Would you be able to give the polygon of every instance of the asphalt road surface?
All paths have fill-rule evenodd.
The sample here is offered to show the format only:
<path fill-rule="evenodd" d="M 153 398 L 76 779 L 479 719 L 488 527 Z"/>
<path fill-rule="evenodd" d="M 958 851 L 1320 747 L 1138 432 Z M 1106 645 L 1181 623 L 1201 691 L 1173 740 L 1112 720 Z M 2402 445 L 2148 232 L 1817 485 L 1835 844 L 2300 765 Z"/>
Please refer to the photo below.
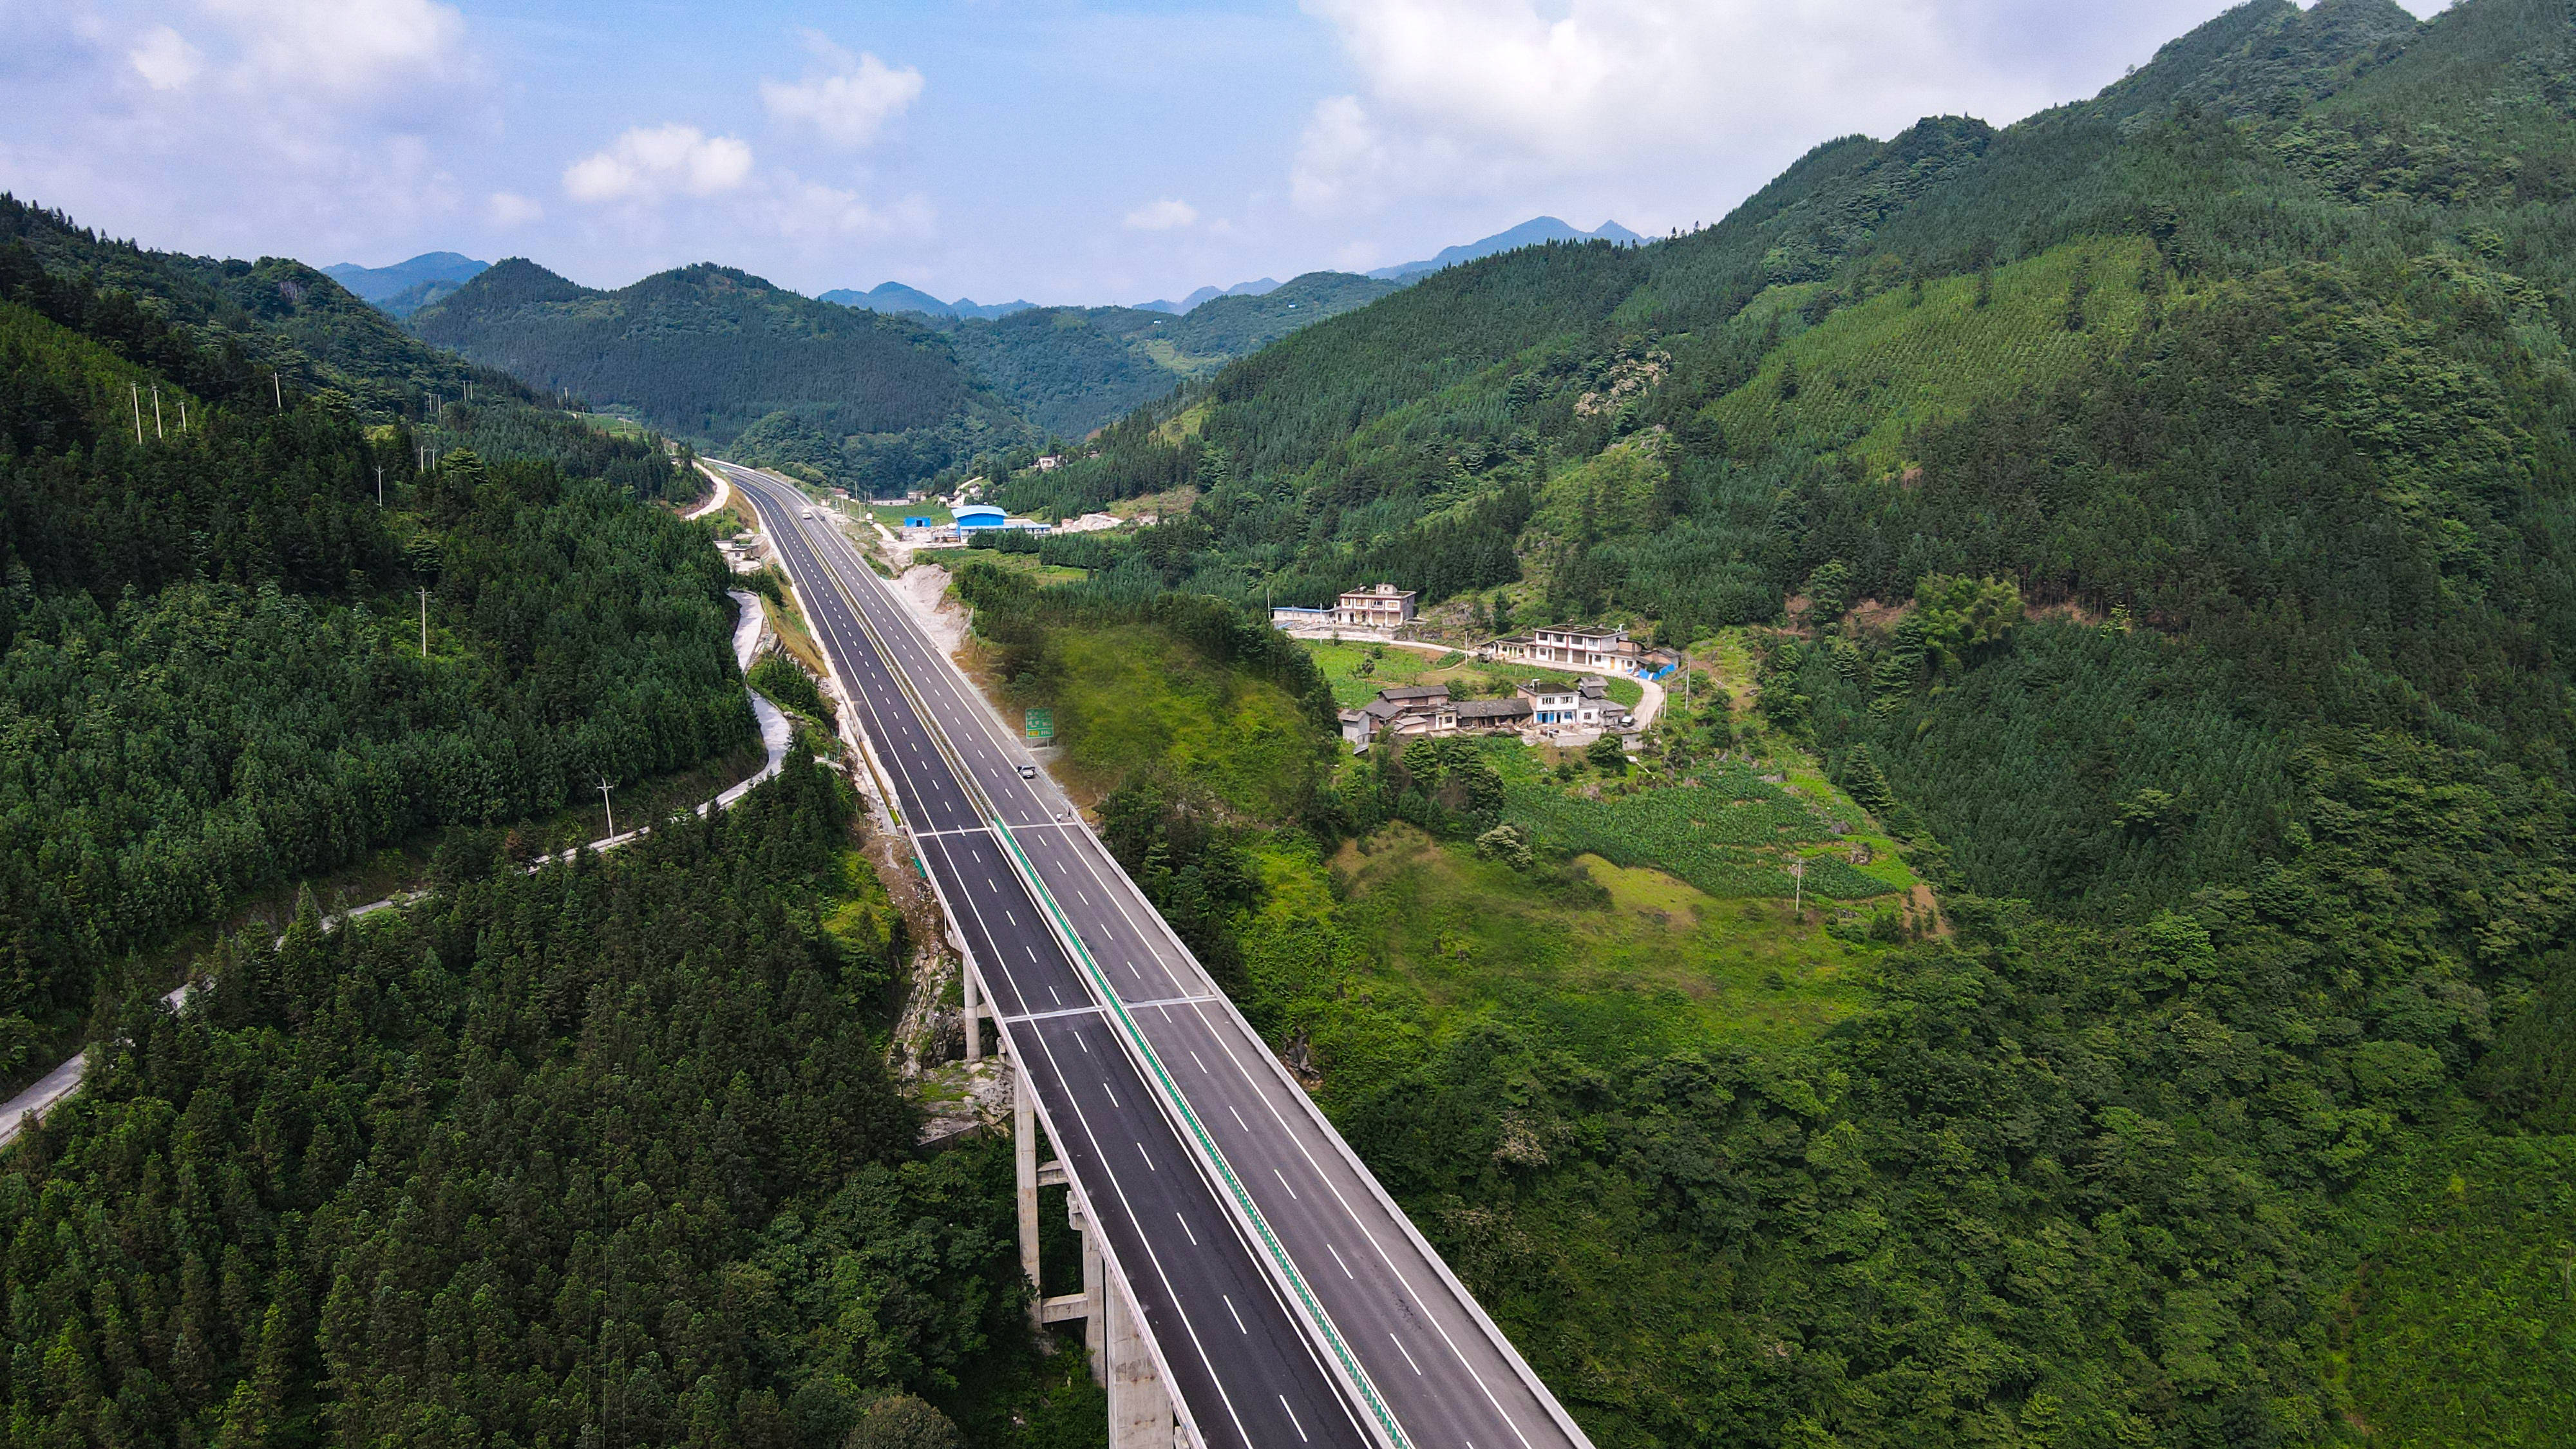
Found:
<path fill-rule="evenodd" d="M 1042 771 L 1033 781 L 1018 774 L 1030 757 L 912 615 L 827 520 L 802 521 L 803 500 L 775 481 L 727 467 L 735 482 L 798 534 L 791 572 L 827 567 L 842 583 L 834 604 L 857 606 L 892 656 L 870 665 L 898 667 L 1121 999 L 1187 1101 L 1412 1444 L 1485 1449 L 1589 1449 L 1583 1435 L 1141 894 Z M 979 847 L 990 851 L 999 843 L 971 814 L 949 814 Z M 909 759 L 928 759 L 930 747 L 899 740 L 892 747 Z M 1069 963 L 1054 989 L 1080 1003 Z M 1134 1169 L 1113 1156 L 1106 1164 L 1123 1186 Z M 999 871 L 981 882 L 994 897 L 1011 882 Z M 968 808 L 952 777 L 956 812 Z"/>
<path fill-rule="evenodd" d="M 1157 1102 L 983 821 L 852 612 L 852 586 L 874 579 L 864 565 L 828 564 L 818 551 L 830 525 L 799 518 L 806 502 L 772 480 L 728 467 L 735 486 L 758 508 L 893 788 L 901 811 L 990 992 L 1015 1062 L 1027 1071 L 1056 1153 L 1072 1178 L 1168 1369 L 1168 1384 L 1209 1446 L 1367 1446 L 1372 1439 Z"/>

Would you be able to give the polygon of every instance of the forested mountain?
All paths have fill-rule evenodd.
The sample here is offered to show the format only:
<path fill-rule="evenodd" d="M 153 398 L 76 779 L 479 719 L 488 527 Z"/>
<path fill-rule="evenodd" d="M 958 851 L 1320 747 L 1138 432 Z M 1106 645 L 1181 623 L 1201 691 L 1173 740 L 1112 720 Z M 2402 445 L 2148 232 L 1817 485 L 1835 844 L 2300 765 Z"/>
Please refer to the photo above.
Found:
<path fill-rule="evenodd" d="M 1258 296 L 1280 286 L 1276 278 L 1265 277 L 1224 287 L 1203 285 L 1191 291 L 1177 303 L 1167 298 L 1136 304 L 1140 310 L 1160 311 L 1176 315 L 1183 315 L 1208 301 L 1227 296 L 1246 295 Z"/>
<path fill-rule="evenodd" d="M 13 1073 L 88 1010 L 101 970 L 260 889 L 339 866 L 429 829 L 549 816 L 601 773 L 621 780 L 678 769 L 737 746 L 751 727 L 729 656 L 722 568 L 694 532 L 636 500 L 696 487 L 654 440 L 614 441 L 520 402 L 507 379 L 486 380 L 477 403 L 446 402 L 435 421 L 368 426 L 358 398 L 408 407 L 407 389 L 422 373 L 453 386 L 487 376 L 398 332 L 325 278 L 267 323 L 205 278 L 237 277 L 272 297 L 281 272 L 190 262 L 96 242 L 57 217 L 19 209 L 22 241 L 0 243 L 0 711 L 0 955 L 10 963 L 0 1002 L 0 1072 Z M 421 590 L 428 589 L 429 657 L 418 643 Z"/>
<path fill-rule="evenodd" d="M 1077 439 L 1135 409 L 1305 326 L 1356 308 L 1398 289 L 1400 284 L 1320 271 L 1261 292 L 1216 297 L 1177 317 L 1144 308 L 1021 308 L 995 319 L 924 317 L 923 322 L 948 337 L 960 361 L 991 386 L 1015 413 L 1050 435 Z"/>
<path fill-rule="evenodd" d="M 808 299 L 736 270 L 706 264 L 661 273 L 614 292 L 585 289 L 520 258 L 499 263 L 410 320 L 419 336 L 510 372 L 541 389 L 565 389 L 598 405 L 627 408 L 658 429 L 720 445 L 755 460 L 806 463 L 899 486 L 975 448 L 1022 440 L 1029 432 L 943 342 L 916 322 Z"/>
<path fill-rule="evenodd" d="M 1126 602 L 1167 590 L 1310 604 L 1381 577 L 1417 589 L 1460 630 L 1533 619 L 1618 621 L 1676 646 L 1728 634 L 1757 657 L 1762 718 L 1816 750 L 1942 890 L 1953 934 L 1903 951 L 1868 984 L 1874 1007 L 1799 1050 L 1737 1055 L 1605 1032 L 1538 997 L 1463 1019 L 1356 991 L 1368 960 L 1306 920 L 1246 969 L 1262 1008 L 1313 1053 L 1333 1114 L 1603 1444 L 2199 1444 L 2552 1442 L 2571 1433 L 2569 1315 L 2551 1254 L 2576 1193 L 2565 1027 L 2576 987 L 2569 661 L 2576 648 L 2576 9 L 2563 0 L 2468 0 L 2423 23 L 2385 0 L 2253 0 L 2179 40 L 2104 94 L 1998 129 L 1963 116 L 1821 145 L 1717 226 L 1653 246 L 1559 243 L 1469 262 L 1266 349 L 1115 425 L 1071 467 L 1013 477 L 1006 503 L 1068 512 L 1193 487 L 1193 510 L 1132 540 L 1047 540 L 1042 557 L 1095 570 L 1079 594 Z"/>
<path fill-rule="evenodd" d="M 939 1399 L 982 1444 L 1097 1444 L 1101 1397 L 1067 1356 L 1043 1362 L 1029 1336 L 1011 1214 L 1009 1145 L 996 1140 L 925 1157 L 914 1149 L 915 1114 L 888 1082 L 873 1011 L 903 946 L 874 878 L 847 870 L 847 789 L 793 752 L 782 777 L 709 821 L 677 820 L 637 847 L 528 874 L 494 858 L 491 839 L 459 842 L 430 903 L 327 933 L 309 907 L 278 940 L 235 939 L 209 959 L 190 1007 L 175 1017 L 142 991 L 116 1009 L 90 1084 L 15 1146 L 0 1182 L 0 1228 L 18 1248 L 0 1269 L 19 1311 L 4 1329 L 12 1443 L 277 1445 L 387 1442 L 840 1446 L 863 1415 L 925 1417 L 946 1439 L 860 1438 L 851 1443 L 955 1445 L 957 1431 L 906 1393 Z"/>
<path fill-rule="evenodd" d="M 428 252 L 385 267 L 372 268 L 353 263 L 338 263 L 319 269 L 365 300 L 380 303 L 429 281 L 460 284 L 487 268 L 489 264 L 454 252 Z"/>
<path fill-rule="evenodd" d="M 583 288 L 520 258 L 501 262 L 410 316 L 417 335 L 514 375 L 541 391 L 560 390 L 757 463 L 868 491 L 897 490 L 981 453 L 1034 443 L 1049 435 L 1078 437 L 1299 328 L 1366 304 L 1398 285 L 1330 272 L 1306 275 L 1263 295 L 1220 298 L 1181 318 L 1129 308 L 1002 308 L 998 317 L 874 309 L 923 294 L 835 293 L 811 300 L 735 270 L 706 264 L 657 275 L 610 293 Z"/>
<path fill-rule="evenodd" d="M 254 262 L 154 252 L 99 236 L 64 217 L 0 193 L 0 245 L 15 243 L 52 273 L 78 280 L 99 297 L 87 328 L 139 339 L 157 319 L 188 354 L 204 350 L 228 359 L 228 367 L 278 374 L 287 388 L 337 392 L 368 421 L 423 417 L 439 400 L 461 398 L 469 388 L 490 401 L 526 401 L 533 395 L 506 372 L 474 365 L 437 347 L 427 346 L 324 274 L 290 259 L 264 258 Z M 125 314 L 151 312 L 151 320 Z"/>
<path fill-rule="evenodd" d="M 455 291 L 490 264 L 451 252 L 429 252 L 384 268 L 369 268 L 350 263 L 336 264 L 320 269 L 354 293 L 395 318 L 404 318 Z"/>

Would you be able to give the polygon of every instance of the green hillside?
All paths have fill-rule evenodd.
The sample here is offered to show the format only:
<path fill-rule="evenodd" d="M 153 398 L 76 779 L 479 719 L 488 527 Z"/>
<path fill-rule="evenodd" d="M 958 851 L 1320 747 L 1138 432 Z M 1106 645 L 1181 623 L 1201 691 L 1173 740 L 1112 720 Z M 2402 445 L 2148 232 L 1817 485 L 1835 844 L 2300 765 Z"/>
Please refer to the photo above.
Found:
<path fill-rule="evenodd" d="M 760 757 L 731 647 L 730 580 L 703 531 L 659 504 L 697 486 L 658 435 L 591 428 L 503 383 L 428 404 L 405 395 L 416 376 L 484 379 L 479 369 L 374 323 L 342 336 L 327 305 L 266 322 L 194 287 L 192 263 L 97 240 L 36 212 L 46 249 L 0 239 L 0 1077 L 14 1090 L 86 1047 L 81 1090 L 18 1133 L 0 1170 L 0 1231 L 28 1249 L 0 1268 L 11 1442 L 279 1445 L 433 1436 L 480 1443 L 677 1442 L 838 1445 L 866 1418 L 1029 1446 L 1091 1442 L 1104 1408 L 1080 1361 L 1032 1342 L 1011 1238 L 1009 1148 L 994 1140 L 931 1155 L 885 1066 L 886 999 L 907 958 L 902 917 L 863 857 L 848 788 L 801 751 L 731 812 L 674 816 L 613 858 L 591 854 L 599 782 L 616 785 L 622 819 L 681 778 L 734 779 Z M 326 927 L 338 880 L 420 899 Z M 197 986 L 177 1013 L 162 998 L 183 976 Z"/>
<path fill-rule="evenodd" d="M 2152 246 L 2142 237 L 2071 243 L 1978 276 L 1945 278 L 1916 287 L 1891 275 L 1876 279 L 1886 288 L 1835 311 L 1823 323 L 1804 327 L 1801 310 L 1817 293 L 1818 284 L 1789 285 L 1766 292 L 1731 325 L 1738 329 L 1787 321 L 1780 344 L 1768 349 L 1755 376 L 1704 410 L 1699 421 L 1715 427 L 1731 448 L 1751 452 L 1788 448 L 1819 454 L 1839 453 L 1883 469 L 1900 466 L 1913 433 L 1930 421 L 2067 376 L 2092 354 L 2117 350 L 2134 333 L 2163 282 Z"/>
<path fill-rule="evenodd" d="M 804 298 L 734 269 L 702 265 L 661 273 L 614 292 L 583 288 L 518 258 L 488 269 L 409 320 L 418 336 L 514 374 L 542 391 L 565 389 L 597 406 L 623 408 L 666 432 L 727 447 L 751 460 L 805 465 L 897 484 L 935 470 L 974 448 L 1020 440 L 1029 431 L 966 369 L 939 336 L 912 322 Z"/>
<path fill-rule="evenodd" d="M 13 213 L 46 248 L 0 242 L 0 694 L 0 955 L 14 963 L 0 1001 L 0 1076 L 51 1061 L 125 961 L 284 883 L 311 878 L 433 831 L 549 817 L 598 775 L 628 780 L 680 770 L 738 748 L 750 727 L 729 654 L 721 569 L 695 533 L 640 499 L 695 491 L 655 440 L 615 441 L 525 403 L 509 382 L 421 423 L 369 424 L 367 397 L 416 413 L 411 381 L 482 374 L 376 322 L 345 338 L 327 335 L 341 309 L 320 304 L 270 325 L 194 286 L 195 264 L 101 242 L 44 212 Z M 430 592 L 428 655 L 418 630 L 421 589 Z"/>
<path fill-rule="evenodd" d="M 288 259 L 228 260 L 155 252 L 100 236 L 63 216 L 0 193 L 0 246 L 16 245 L 45 271 L 85 287 L 98 301 L 83 317 L 83 327 L 136 347 L 161 336 L 170 339 L 155 364 L 219 369 L 237 381 L 274 374 L 288 387 L 311 392 L 332 389 L 369 421 L 422 417 L 439 400 L 461 398 L 470 388 L 488 402 L 529 402 L 533 395 L 506 372 L 479 366 L 408 335 L 400 326 L 320 272 Z"/>
<path fill-rule="evenodd" d="M 2563 0 L 2467 0 L 2422 23 L 2386 0 L 2253 0 L 2180 39 L 2103 94 L 1997 129 L 1963 116 L 1821 145 L 1715 227 L 1646 247 L 1556 245 L 1480 260 L 1287 338 L 1110 427 L 1068 468 L 1010 475 L 1006 502 L 1068 513 L 1134 497 L 1196 501 L 1141 536 L 1037 544 L 1041 559 L 1091 570 L 1065 597 L 1129 609 L 1165 590 L 1311 605 L 1380 578 L 1423 591 L 1430 629 L 1460 643 L 1538 621 L 1618 622 L 1657 642 L 1750 659 L 1738 689 L 1765 734 L 1811 751 L 1941 899 L 1947 933 L 1876 959 L 1820 1036 L 1679 1045 L 1601 1001 L 1584 952 L 1632 962 L 1633 992 L 1725 1001 L 1738 956 L 1674 977 L 1712 920 L 1650 962 L 1621 903 L 1573 925 L 1583 850 L 1651 855 L 1714 901 L 1752 881 L 1702 772 L 1645 770 L 1528 808 L 1541 873 L 1517 903 L 1489 861 L 1395 842 L 1338 793 L 1312 815 L 1325 855 L 1261 857 L 1276 900 L 1310 903 L 1246 960 L 1253 1016 L 1316 1067 L 1321 1101 L 1602 1444 L 2259 1444 L 2539 1442 L 2563 1422 L 2563 1258 L 2566 976 L 2576 607 L 2576 7 Z"/>

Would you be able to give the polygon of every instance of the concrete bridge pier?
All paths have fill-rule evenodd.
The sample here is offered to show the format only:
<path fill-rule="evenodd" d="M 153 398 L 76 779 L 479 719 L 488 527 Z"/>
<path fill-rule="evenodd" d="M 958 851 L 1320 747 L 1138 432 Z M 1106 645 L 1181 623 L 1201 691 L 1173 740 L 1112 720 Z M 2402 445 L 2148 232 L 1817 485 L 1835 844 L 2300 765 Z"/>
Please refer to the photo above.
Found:
<path fill-rule="evenodd" d="M 1193 1442 L 1162 1381 L 1147 1330 L 1103 1254 L 1077 1194 L 1068 1193 L 1068 1222 L 1081 1237 L 1082 1291 L 1034 1300 L 1032 1312 L 1037 1327 L 1080 1319 L 1085 1324 L 1085 1343 L 1093 1377 L 1108 1390 L 1109 1449 L 1193 1449 Z M 1043 1187 L 1070 1183 L 1060 1161 L 1038 1162 L 1035 1104 L 1024 1074 L 1015 1070 L 1013 1120 L 1020 1258 L 1031 1285 L 1042 1290 L 1038 1192 Z"/>

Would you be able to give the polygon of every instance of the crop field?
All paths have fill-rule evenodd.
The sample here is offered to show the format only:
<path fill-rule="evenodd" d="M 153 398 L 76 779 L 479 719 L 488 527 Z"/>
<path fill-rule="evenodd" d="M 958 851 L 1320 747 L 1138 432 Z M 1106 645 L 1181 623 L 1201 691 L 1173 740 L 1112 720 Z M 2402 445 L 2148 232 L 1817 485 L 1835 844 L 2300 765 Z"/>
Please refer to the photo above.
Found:
<path fill-rule="evenodd" d="M 1530 828 L 1545 846 L 1596 854 L 1615 865 L 1663 869 L 1713 898 L 1806 896 L 1851 903 L 1911 890 L 1916 882 L 1890 839 L 1876 832 L 1864 813 L 1819 777 L 1767 779 L 1753 763 L 1738 762 L 1701 767 L 1680 784 L 1596 797 L 1568 790 L 1530 771 L 1506 768 L 1506 820 Z M 1792 861 L 1805 863 L 1803 889 L 1788 871 Z"/>
<path fill-rule="evenodd" d="M 1519 664 L 1477 663 L 1452 650 L 1442 656 L 1400 647 L 1303 641 L 1331 686 L 1338 706 L 1351 709 L 1365 704 L 1382 689 L 1395 686 L 1425 684 L 1447 685 L 1455 696 L 1489 698 L 1507 696 L 1517 682 L 1533 677 L 1576 678 L 1574 673 Z M 1640 683 L 1632 678 L 1606 677 L 1607 694 L 1626 708 L 1634 709 L 1644 697 Z M 1382 657 L 1372 657 L 1373 651 L 1382 651 Z"/>
<path fill-rule="evenodd" d="M 1779 348 L 1752 380 L 1710 406 L 1730 442 L 1748 447 L 1796 439 L 1820 450 L 1841 450 L 1885 469 L 1902 465 L 1907 433 L 1925 422 L 2072 371 L 2091 350 L 2116 346 L 2136 330 L 2147 300 L 2140 284 L 2153 248 L 2144 237 L 2070 242 L 1992 273 L 1988 304 L 1977 306 L 1978 278 L 1963 275 L 1925 284 L 1919 299 L 1903 285 L 1836 313 Z M 2080 293 L 2083 327 L 2068 326 Z"/>

